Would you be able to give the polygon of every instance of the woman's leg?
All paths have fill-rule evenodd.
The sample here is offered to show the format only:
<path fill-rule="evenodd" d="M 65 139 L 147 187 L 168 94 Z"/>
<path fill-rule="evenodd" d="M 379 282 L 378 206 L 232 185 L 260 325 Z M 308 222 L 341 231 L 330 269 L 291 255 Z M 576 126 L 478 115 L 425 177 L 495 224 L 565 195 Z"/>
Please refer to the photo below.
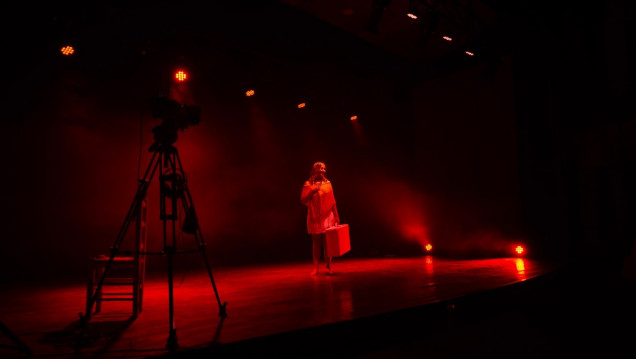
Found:
<path fill-rule="evenodd" d="M 322 232 L 321 237 L 321 241 L 323 252 L 324 257 L 326 265 L 327 273 L 331 274 L 331 267 L 332 257 L 328 255 L 327 245 L 326 240 L 326 234 Z"/>
<path fill-rule="evenodd" d="M 312 242 L 312 249 L 313 263 L 315 268 L 312 274 L 318 274 L 319 264 L 321 253 L 321 249 L 322 235 L 320 234 L 311 234 Z"/>

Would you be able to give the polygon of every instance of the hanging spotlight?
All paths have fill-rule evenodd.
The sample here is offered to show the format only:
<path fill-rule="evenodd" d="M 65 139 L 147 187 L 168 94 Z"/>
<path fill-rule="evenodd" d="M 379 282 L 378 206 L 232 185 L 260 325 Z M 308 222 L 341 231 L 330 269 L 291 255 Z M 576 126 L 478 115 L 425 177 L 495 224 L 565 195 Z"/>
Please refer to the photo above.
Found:
<path fill-rule="evenodd" d="M 73 47 L 74 46 L 66 45 L 68 46 L 63 46 L 60 50 L 63 55 L 68 56 L 72 55 L 75 51 Z"/>
<path fill-rule="evenodd" d="M 175 72 L 175 80 L 178 82 L 184 82 L 188 79 L 188 75 L 187 74 L 184 70 L 180 69 Z"/>
<path fill-rule="evenodd" d="M 419 13 L 419 9 L 418 11 L 417 5 L 415 0 L 410 0 L 409 3 L 407 11 L 407 16 L 412 19 L 418 19 Z"/>
<path fill-rule="evenodd" d="M 407 10 L 407 16 L 412 19 L 417 19 L 419 15 L 419 9 L 418 11 L 416 0 L 409 0 L 409 2 Z"/>

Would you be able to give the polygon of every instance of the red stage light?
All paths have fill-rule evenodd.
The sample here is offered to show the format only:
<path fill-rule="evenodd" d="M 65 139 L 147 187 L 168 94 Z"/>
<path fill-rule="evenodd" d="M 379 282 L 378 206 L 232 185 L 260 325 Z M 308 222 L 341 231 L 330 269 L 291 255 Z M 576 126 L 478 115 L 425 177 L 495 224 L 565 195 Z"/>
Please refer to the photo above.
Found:
<path fill-rule="evenodd" d="M 62 54 L 66 56 L 71 55 L 75 52 L 74 48 L 72 46 L 68 45 L 67 46 L 63 46 L 60 51 L 61 51 Z"/>
<path fill-rule="evenodd" d="M 425 249 L 427 252 L 431 252 L 432 250 L 432 245 L 429 243 L 425 245 Z"/>
<path fill-rule="evenodd" d="M 520 256 L 524 254 L 526 252 L 524 246 L 520 245 L 516 245 L 514 249 L 515 254 Z"/>
<path fill-rule="evenodd" d="M 186 72 L 182 70 L 178 70 L 175 74 L 175 79 L 179 82 L 184 82 L 187 78 L 188 77 Z"/>
<path fill-rule="evenodd" d="M 296 106 L 300 109 L 301 108 L 304 108 L 306 105 L 304 102 L 302 103 L 300 103 Z"/>
<path fill-rule="evenodd" d="M 355 115 L 354 115 L 350 117 L 350 120 L 353 121 L 357 120 L 358 117 Z"/>
<path fill-rule="evenodd" d="M 249 91 L 245 91 L 247 92 L 245 93 L 247 97 L 250 97 L 254 95 L 255 93 L 255 91 L 253 90 L 247 90 Z"/>

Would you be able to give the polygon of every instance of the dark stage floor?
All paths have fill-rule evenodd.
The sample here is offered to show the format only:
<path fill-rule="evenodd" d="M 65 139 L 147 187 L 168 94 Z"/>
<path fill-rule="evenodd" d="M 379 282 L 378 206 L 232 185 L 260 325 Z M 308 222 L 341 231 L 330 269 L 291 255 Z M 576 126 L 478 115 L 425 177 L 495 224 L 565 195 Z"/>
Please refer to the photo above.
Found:
<path fill-rule="evenodd" d="M 311 276 L 312 263 L 269 264 L 246 267 L 212 269 L 222 303 L 227 301 L 227 317 L 222 319 L 210 279 L 205 271 L 175 271 L 174 311 L 178 348 L 170 353 L 166 348 L 169 330 L 168 282 L 165 273 L 150 273 L 146 279 L 142 314 L 130 322 L 130 302 L 106 302 L 83 331 L 79 326 L 79 312 L 83 312 L 86 296 L 85 283 L 77 283 L 6 288 L 0 300 L 0 319 L 7 328 L 0 339 L 0 358 L 28 357 L 18 346 L 17 341 L 23 342 L 32 351 L 31 358 L 77 358 L 206 357 L 270 357 L 425 358 L 524 357 L 541 358 L 598 351 L 606 357 L 619 350 L 634 351 L 627 345 L 634 339 L 634 296 L 630 294 L 631 284 L 605 278 L 589 266 L 547 264 L 531 259 L 505 258 L 469 260 L 454 260 L 429 257 L 408 258 L 336 259 L 334 275 Z"/>

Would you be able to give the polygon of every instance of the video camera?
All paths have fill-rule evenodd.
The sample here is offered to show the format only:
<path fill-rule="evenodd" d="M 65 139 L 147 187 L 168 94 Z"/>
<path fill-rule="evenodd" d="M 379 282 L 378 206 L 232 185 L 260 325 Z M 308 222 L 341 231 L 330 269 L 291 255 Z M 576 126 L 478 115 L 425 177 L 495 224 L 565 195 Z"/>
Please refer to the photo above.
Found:
<path fill-rule="evenodd" d="M 152 129 L 154 136 L 155 143 L 149 150 L 154 151 L 156 146 L 169 145 L 173 144 L 177 139 L 179 130 L 183 131 L 187 126 L 196 125 L 201 121 L 201 112 L 200 107 L 183 105 L 176 101 L 165 96 L 158 96 L 150 99 L 151 114 L 153 118 L 160 118 L 164 121 Z"/>

